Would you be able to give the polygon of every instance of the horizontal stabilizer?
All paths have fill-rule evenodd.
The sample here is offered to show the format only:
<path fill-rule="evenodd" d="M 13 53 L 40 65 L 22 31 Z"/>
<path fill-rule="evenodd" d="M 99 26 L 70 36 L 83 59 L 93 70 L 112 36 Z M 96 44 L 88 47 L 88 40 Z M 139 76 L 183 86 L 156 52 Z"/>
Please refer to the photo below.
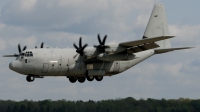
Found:
<path fill-rule="evenodd" d="M 195 47 L 182 47 L 180 48 L 173 48 L 159 49 L 155 49 L 155 54 L 159 54 L 169 52 L 176 50 L 190 49 Z"/>
<path fill-rule="evenodd" d="M 167 39 L 175 37 L 176 36 L 159 36 L 161 37 L 147 38 L 133 41 L 125 42 L 120 43 L 120 45 L 128 47 L 138 46 L 144 44 L 156 42 L 158 41 Z"/>

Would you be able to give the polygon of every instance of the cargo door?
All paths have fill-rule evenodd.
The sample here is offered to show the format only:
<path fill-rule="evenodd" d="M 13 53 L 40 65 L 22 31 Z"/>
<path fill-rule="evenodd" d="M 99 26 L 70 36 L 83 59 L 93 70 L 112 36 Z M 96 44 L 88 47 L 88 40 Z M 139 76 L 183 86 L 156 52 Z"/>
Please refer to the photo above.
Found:
<path fill-rule="evenodd" d="M 47 63 L 43 63 L 43 66 L 42 73 L 47 73 L 48 72 L 49 64 Z"/>
<path fill-rule="evenodd" d="M 49 62 L 46 54 L 44 54 L 44 58 L 43 67 L 41 72 L 43 73 L 47 73 L 49 68 Z"/>

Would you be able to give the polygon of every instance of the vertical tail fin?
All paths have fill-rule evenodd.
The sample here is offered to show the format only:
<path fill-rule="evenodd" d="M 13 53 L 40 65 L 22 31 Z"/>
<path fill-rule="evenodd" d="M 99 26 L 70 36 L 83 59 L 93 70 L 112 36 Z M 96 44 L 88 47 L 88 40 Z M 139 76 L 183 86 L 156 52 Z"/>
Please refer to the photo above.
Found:
<path fill-rule="evenodd" d="M 164 5 L 160 4 L 155 4 L 155 5 L 150 18 L 144 34 L 143 38 L 150 38 L 162 36 L 169 36 L 170 34 L 169 35 L 168 25 L 167 21 L 166 16 Z M 164 40 L 156 42 L 160 47 L 158 48 L 171 48 L 171 44 L 169 39 L 165 39 L 167 40 Z"/>

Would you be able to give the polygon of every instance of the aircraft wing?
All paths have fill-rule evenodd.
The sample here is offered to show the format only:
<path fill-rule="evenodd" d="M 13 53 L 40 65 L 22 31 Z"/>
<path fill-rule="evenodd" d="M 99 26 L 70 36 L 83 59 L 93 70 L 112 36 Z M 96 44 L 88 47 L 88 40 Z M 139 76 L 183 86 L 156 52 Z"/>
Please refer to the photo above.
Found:
<path fill-rule="evenodd" d="M 147 38 L 138 40 L 125 42 L 120 43 L 120 45 L 128 47 L 132 47 L 137 46 L 144 44 L 156 42 L 158 41 L 167 39 L 175 37 L 176 36 L 159 36 L 161 37 Z"/>
<path fill-rule="evenodd" d="M 132 53 L 140 52 L 145 50 L 152 49 L 160 47 L 156 42 L 155 44 L 155 42 L 171 38 L 176 37 L 174 36 L 159 36 L 161 37 L 147 38 L 138 40 L 125 42 L 120 43 L 121 46 L 127 47 L 127 52 Z"/>
<path fill-rule="evenodd" d="M 155 49 L 155 54 L 159 54 L 169 52 L 176 50 L 188 49 L 195 48 L 193 47 L 181 47 L 179 48 L 169 48 L 159 49 Z"/>

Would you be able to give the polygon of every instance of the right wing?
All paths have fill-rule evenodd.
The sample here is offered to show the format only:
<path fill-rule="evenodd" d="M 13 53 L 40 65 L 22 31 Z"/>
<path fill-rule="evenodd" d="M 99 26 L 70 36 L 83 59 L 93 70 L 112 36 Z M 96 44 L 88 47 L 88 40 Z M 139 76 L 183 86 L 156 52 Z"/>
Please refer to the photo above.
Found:
<path fill-rule="evenodd" d="M 147 38 L 138 40 L 125 42 L 120 43 L 120 45 L 128 47 L 132 47 L 137 46 L 144 44 L 156 42 L 158 41 L 167 39 L 175 37 L 176 36 L 159 36 L 161 37 Z"/>
<path fill-rule="evenodd" d="M 134 53 L 144 51 L 150 49 L 152 49 L 160 47 L 156 42 L 155 44 L 155 42 L 171 38 L 176 37 L 174 36 L 159 36 L 161 37 L 147 38 L 138 40 L 125 42 L 120 43 L 121 46 L 127 47 L 127 52 L 132 53 Z"/>

